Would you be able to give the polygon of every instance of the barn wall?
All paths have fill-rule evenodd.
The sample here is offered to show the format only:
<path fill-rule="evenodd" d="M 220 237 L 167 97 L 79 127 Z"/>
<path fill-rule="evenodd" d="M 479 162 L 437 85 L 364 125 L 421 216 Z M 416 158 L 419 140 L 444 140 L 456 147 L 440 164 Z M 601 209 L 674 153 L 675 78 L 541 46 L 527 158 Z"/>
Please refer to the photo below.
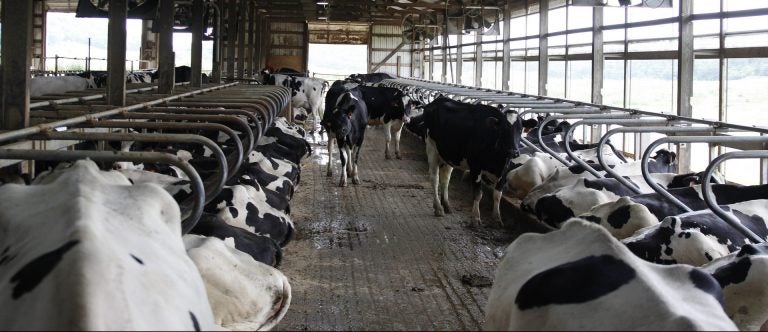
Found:
<path fill-rule="evenodd" d="M 375 72 L 380 72 L 389 73 L 394 75 L 398 74 L 397 60 L 398 56 L 401 58 L 399 75 L 405 77 L 410 77 L 414 75 L 411 72 L 411 46 L 407 43 L 402 46 L 402 48 L 383 63 L 381 61 L 385 60 L 403 41 L 401 25 L 371 25 L 371 39 L 369 53 L 370 71 L 373 71 L 374 67 L 381 63 L 381 65 Z"/>
<path fill-rule="evenodd" d="M 288 67 L 300 71 L 306 71 L 307 56 L 305 47 L 306 41 L 307 27 L 306 23 L 298 22 L 270 22 L 268 31 L 269 40 L 267 45 L 268 51 L 266 65 L 277 69 L 281 67 Z"/>

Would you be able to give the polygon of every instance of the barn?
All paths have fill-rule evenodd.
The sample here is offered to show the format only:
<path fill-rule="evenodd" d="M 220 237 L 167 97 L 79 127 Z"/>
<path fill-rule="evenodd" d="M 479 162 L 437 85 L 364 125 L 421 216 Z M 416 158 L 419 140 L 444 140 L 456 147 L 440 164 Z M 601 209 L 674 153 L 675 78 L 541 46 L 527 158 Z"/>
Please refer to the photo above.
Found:
<path fill-rule="evenodd" d="M 737 0 L 0 0 L 0 330 L 767 330 L 768 323 L 768 116 L 761 107 L 768 102 L 768 2 Z"/>

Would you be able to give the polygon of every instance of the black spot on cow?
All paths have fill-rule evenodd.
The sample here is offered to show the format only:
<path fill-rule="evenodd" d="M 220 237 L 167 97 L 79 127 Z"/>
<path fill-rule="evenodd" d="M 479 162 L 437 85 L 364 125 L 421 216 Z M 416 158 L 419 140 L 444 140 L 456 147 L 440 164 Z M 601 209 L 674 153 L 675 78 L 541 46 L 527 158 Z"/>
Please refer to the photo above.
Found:
<path fill-rule="evenodd" d="M 585 216 L 580 216 L 580 218 L 584 219 L 590 222 L 597 224 L 601 224 L 602 220 L 602 219 L 596 216 L 592 215 L 583 215 Z"/>
<path fill-rule="evenodd" d="M 132 254 L 130 256 L 137 262 L 141 265 L 145 265 L 144 264 L 143 260 L 142 260 L 136 256 Z"/>
<path fill-rule="evenodd" d="M 536 202 L 535 213 L 543 222 L 553 227 L 559 228 L 561 223 L 574 216 L 573 211 L 562 202 L 559 198 L 554 195 L 545 195 Z"/>
<path fill-rule="evenodd" d="M 721 287 L 725 287 L 732 284 L 738 284 L 745 281 L 752 265 L 750 257 L 746 257 L 725 265 L 717 269 L 712 275 L 717 280 Z"/>
<path fill-rule="evenodd" d="M 214 213 L 218 211 L 218 206 L 221 202 L 225 202 L 225 206 L 233 206 L 233 198 L 234 196 L 232 188 L 224 188 L 217 196 L 216 198 L 206 205 L 204 210 L 205 212 Z"/>
<path fill-rule="evenodd" d="M 189 314 L 193 325 L 194 331 L 201 331 L 200 325 L 194 313 L 190 311 L 189 310 Z"/>
<path fill-rule="evenodd" d="M 239 214 L 238 209 L 235 207 L 231 206 L 228 208 L 230 213 L 232 217 L 233 218 L 237 218 Z"/>
<path fill-rule="evenodd" d="M 742 246 L 737 254 L 737 257 L 741 257 L 749 255 L 768 255 L 768 244 L 762 244 L 758 245 L 752 244 L 746 244 Z"/>
<path fill-rule="evenodd" d="M 629 222 L 630 218 L 630 205 L 625 205 L 620 207 L 611 213 L 608 217 L 607 222 L 613 227 L 617 229 L 621 228 Z"/>
<path fill-rule="evenodd" d="M 670 246 L 672 238 L 675 234 L 674 226 L 676 222 L 673 217 L 670 227 L 660 227 L 653 232 L 645 235 L 645 237 L 636 240 L 632 242 L 625 243 L 628 249 L 640 258 L 650 262 L 662 264 L 674 264 L 677 262 L 673 259 L 662 259 L 662 249 L 666 247 L 665 255 L 669 256 L 672 252 Z"/>
<path fill-rule="evenodd" d="M 25 294 L 35 289 L 58 264 L 66 253 L 78 244 L 79 240 L 71 240 L 58 248 L 42 255 L 34 259 L 21 268 L 17 273 L 12 276 L 10 283 L 15 284 L 12 294 L 14 300 L 18 299 Z"/>
<path fill-rule="evenodd" d="M 135 184 L 133 180 L 134 179 L 128 178 L 128 180 L 133 186 Z"/>
<path fill-rule="evenodd" d="M 604 296 L 630 282 L 635 278 L 636 274 L 635 270 L 625 262 L 615 257 L 607 255 L 591 256 L 561 265 L 539 273 L 527 280 L 520 289 L 514 301 L 520 310 L 526 310 L 551 305 L 574 304 L 588 302 Z"/>
<path fill-rule="evenodd" d="M 283 218 L 266 212 L 263 217 L 259 217 L 260 212 L 257 206 L 250 202 L 246 206 L 246 224 L 250 226 L 254 227 L 254 233 L 264 234 L 268 235 L 283 247 L 291 240 L 293 232 L 292 226 Z"/>
<path fill-rule="evenodd" d="M 721 306 L 724 306 L 724 296 L 722 292 L 722 288 L 716 279 L 712 276 L 698 269 L 694 268 L 689 273 L 689 277 L 695 287 L 711 295 L 719 302 Z"/>
<path fill-rule="evenodd" d="M 234 226 L 228 224 L 217 215 L 204 212 L 200 219 L 190 233 L 210 237 L 215 237 L 225 241 L 228 237 L 234 240 L 235 248 L 240 251 L 250 255 L 255 260 L 274 267 L 278 267 L 282 259 L 282 251 L 278 243 L 268 236 L 253 233 L 250 231 Z"/>

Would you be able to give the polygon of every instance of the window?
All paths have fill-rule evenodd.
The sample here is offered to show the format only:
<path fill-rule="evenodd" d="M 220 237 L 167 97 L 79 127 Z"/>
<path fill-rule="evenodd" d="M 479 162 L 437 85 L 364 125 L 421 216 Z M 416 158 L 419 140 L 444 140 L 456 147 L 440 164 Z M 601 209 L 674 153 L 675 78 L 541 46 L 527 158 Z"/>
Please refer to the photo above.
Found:
<path fill-rule="evenodd" d="M 726 112 L 727 122 L 745 125 L 755 125 L 768 127 L 768 116 L 765 111 L 765 107 L 768 103 L 768 95 L 765 88 L 768 84 L 768 58 L 747 58 L 743 59 L 727 59 Z"/>
<path fill-rule="evenodd" d="M 676 114 L 677 74 L 676 60 L 629 60 L 630 93 L 628 103 L 630 108 L 636 108 L 646 111 Z"/>
<path fill-rule="evenodd" d="M 550 59 L 548 66 L 547 89 L 547 96 L 559 98 L 565 98 L 565 61 L 558 61 Z"/>
<path fill-rule="evenodd" d="M 567 66 L 567 74 L 566 78 L 567 82 L 567 99 L 582 101 L 587 102 L 591 102 L 591 79 L 592 75 L 591 72 L 592 62 L 589 60 L 581 60 L 579 61 L 568 61 Z"/>

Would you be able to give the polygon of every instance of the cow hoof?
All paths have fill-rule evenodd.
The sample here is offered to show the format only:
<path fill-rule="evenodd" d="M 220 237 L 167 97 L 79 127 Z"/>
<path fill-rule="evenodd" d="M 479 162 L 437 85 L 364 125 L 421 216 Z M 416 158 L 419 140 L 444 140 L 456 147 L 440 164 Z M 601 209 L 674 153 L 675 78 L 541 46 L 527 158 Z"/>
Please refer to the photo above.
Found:
<path fill-rule="evenodd" d="M 402 156 L 398 153 L 397 155 L 396 153 L 396 159 L 401 160 L 402 160 Z"/>
<path fill-rule="evenodd" d="M 441 209 L 437 209 L 437 207 L 434 211 L 435 216 L 439 217 L 443 217 L 445 214 L 443 210 Z"/>
<path fill-rule="evenodd" d="M 326 177 L 331 177 L 333 175 L 332 171 L 327 171 L 326 175 L 328 176 Z"/>
<path fill-rule="evenodd" d="M 339 187 L 346 187 L 347 185 L 347 181 L 345 180 L 341 180 L 339 183 Z"/>
<path fill-rule="evenodd" d="M 362 182 L 358 179 L 360 178 L 353 178 L 352 180 L 353 184 L 359 184 Z"/>
<path fill-rule="evenodd" d="M 445 204 L 444 203 L 443 208 L 445 212 L 445 213 L 450 214 L 453 212 L 452 208 L 449 206 Z"/>
<path fill-rule="evenodd" d="M 390 160 L 391 158 L 392 157 L 388 154 L 385 154 L 385 159 Z"/>

